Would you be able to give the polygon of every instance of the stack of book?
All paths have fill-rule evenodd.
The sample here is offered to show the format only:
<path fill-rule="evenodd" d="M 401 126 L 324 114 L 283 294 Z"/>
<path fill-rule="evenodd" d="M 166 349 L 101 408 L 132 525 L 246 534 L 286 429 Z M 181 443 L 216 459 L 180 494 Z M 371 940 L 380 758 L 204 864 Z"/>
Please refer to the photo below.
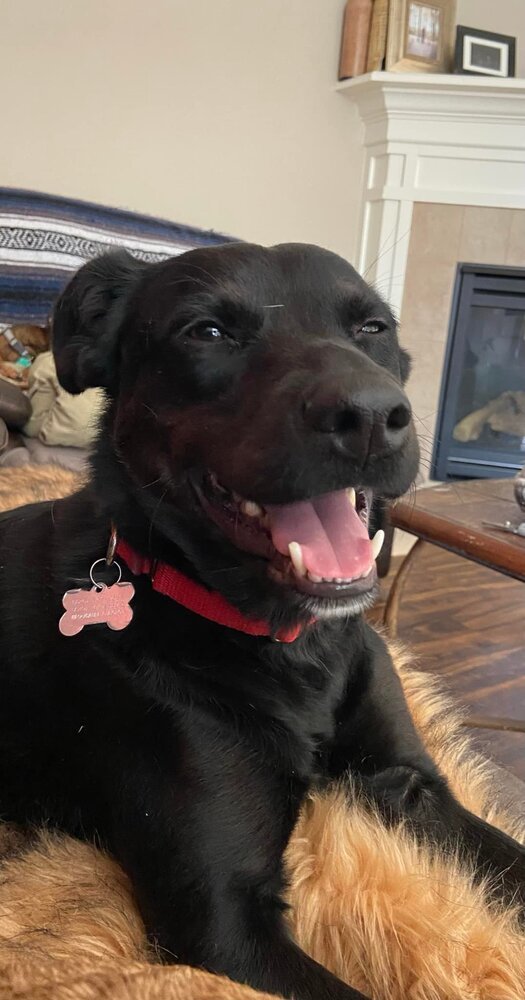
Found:
<path fill-rule="evenodd" d="M 389 0 L 347 0 L 345 12 L 339 70 L 339 79 L 345 79 L 376 70 L 381 70 L 385 68 L 389 12 Z"/>

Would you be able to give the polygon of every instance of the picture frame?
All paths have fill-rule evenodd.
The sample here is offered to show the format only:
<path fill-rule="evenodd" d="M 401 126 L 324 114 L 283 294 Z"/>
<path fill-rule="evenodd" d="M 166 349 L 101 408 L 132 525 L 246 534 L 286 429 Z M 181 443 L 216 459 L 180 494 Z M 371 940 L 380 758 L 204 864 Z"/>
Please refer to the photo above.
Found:
<path fill-rule="evenodd" d="M 454 72 L 458 74 L 491 76 L 502 78 L 515 77 L 516 38 L 514 37 L 458 25 L 456 33 Z"/>
<path fill-rule="evenodd" d="M 446 72 L 452 70 L 454 46 L 455 0 L 391 0 L 390 4 L 387 47 L 385 69 L 396 72 L 429 72 L 433 73 Z"/>

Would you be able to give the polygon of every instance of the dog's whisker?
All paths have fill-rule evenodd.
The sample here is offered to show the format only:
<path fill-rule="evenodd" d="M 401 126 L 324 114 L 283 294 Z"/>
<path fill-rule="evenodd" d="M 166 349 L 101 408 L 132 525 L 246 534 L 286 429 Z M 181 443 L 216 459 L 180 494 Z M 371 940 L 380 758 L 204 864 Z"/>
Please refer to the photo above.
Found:
<path fill-rule="evenodd" d="M 170 488 L 170 483 L 166 488 L 159 499 L 150 520 L 148 535 L 148 549 L 152 548 L 151 547 L 151 543 L 156 519 L 160 510 L 160 508 Z"/>
<path fill-rule="evenodd" d="M 362 276 L 366 278 L 371 269 L 376 266 L 383 257 L 394 250 L 398 244 L 408 236 L 411 230 L 411 226 L 402 233 L 399 236 L 391 246 L 384 246 L 377 256 L 367 267 Z M 385 244 L 387 243 L 395 229 L 395 226 L 390 235 L 385 242 Z M 388 283 L 388 277 L 386 280 Z"/>
<path fill-rule="evenodd" d="M 152 481 L 145 484 L 142 484 L 140 488 L 143 490 L 151 487 L 157 484 L 162 481 L 164 477 L 161 475 L 156 479 Z"/>
<path fill-rule="evenodd" d="M 210 290 L 210 284 L 202 279 L 195 276 L 187 277 L 173 278 L 166 282 L 166 287 L 172 288 L 179 285 L 188 285 L 189 283 L 203 288 L 208 291 Z"/>
<path fill-rule="evenodd" d="M 152 414 L 154 418 L 158 421 L 159 421 L 159 416 L 152 408 L 152 407 L 147 404 L 143 401 L 142 403 L 142 407 Z"/>
<path fill-rule="evenodd" d="M 189 269 L 199 271 L 203 274 L 210 278 L 214 285 L 219 284 L 219 277 L 200 265 L 190 259 L 186 258 L 184 264 L 185 269 Z"/>
<path fill-rule="evenodd" d="M 379 255 L 374 259 L 371 262 L 367 267 L 362 274 L 362 278 L 366 278 L 369 272 L 378 260 L 379 260 L 382 253 L 386 248 L 388 243 L 391 239 L 395 231 L 397 223 L 392 227 L 384 242 L 379 249 Z"/>

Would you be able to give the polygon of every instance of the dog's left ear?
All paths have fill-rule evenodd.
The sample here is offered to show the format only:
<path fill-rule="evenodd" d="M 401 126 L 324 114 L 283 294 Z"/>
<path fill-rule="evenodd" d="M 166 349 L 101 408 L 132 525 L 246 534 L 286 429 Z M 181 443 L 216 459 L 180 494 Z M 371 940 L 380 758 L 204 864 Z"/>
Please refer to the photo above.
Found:
<path fill-rule="evenodd" d="M 405 384 L 409 377 L 412 367 L 412 363 L 411 358 L 408 352 L 404 349 L 400 347 L 399 356 L 399 360 L 401 379 L 403 384 Z"/>
<path fill-rule="evenodd" d="M 90 387 L 102 387 L 113 393 L 117 383 L 120 329 L 129 297 L 148 265 L 139 261 L 123 250 L 117 250 L 96 258 L 85 265 L 78 271 L 60 296 L 55 308 L 52 327 L 52 343 L 59 382 L 66 391 L 77 394 Z"/>

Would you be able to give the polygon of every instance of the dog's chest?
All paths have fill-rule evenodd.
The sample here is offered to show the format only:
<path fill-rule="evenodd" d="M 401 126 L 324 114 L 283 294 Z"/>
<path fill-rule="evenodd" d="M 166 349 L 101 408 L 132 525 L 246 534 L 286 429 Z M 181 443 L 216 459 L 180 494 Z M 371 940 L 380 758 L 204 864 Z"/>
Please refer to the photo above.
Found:
<path fill-rule="evenodd" d="M 309 784 L 320 773 L 325 753 L 334 736 L 336 712 L 341 702 L 347 681 L 348 669 L 345 658 L 332 652 L 329 663 L 325 650 L 306 645 L 292 649 L 269 641 L 257 644 L 220 642 L 211 647 L 209 643 L 201 644 L 197 641 L 190 646 L 179 646 L 178 655 L 168 664 L 158 662 L 147 671 L 147 677 L 157 679 L 156 701 L 171 703 L 178 717 L 182 709 L 187 720 L 191 717 L 193 727 L 208 731 L 207 743 L 224 740 L 225 747 L 236 745 L 241 753 L 252 754 Z M 188 716 L 183 706 L 192 707 Z"/>
<path fill-rule="evenodd" d="M 237 681 L 234 697 L 242 713 L 247 712 L 256 720 L 263 738 L 271 740 L 293 770 L 308 782 L 322 775 L 324 756 L 334 737 L 336 713 L 343 698 L 348 676 L 348 666 L 344 658 L 336 652 L 330 658 L 322 647 L 295 649 L 267 644 L 245 672 L 241 684 Z"/>

